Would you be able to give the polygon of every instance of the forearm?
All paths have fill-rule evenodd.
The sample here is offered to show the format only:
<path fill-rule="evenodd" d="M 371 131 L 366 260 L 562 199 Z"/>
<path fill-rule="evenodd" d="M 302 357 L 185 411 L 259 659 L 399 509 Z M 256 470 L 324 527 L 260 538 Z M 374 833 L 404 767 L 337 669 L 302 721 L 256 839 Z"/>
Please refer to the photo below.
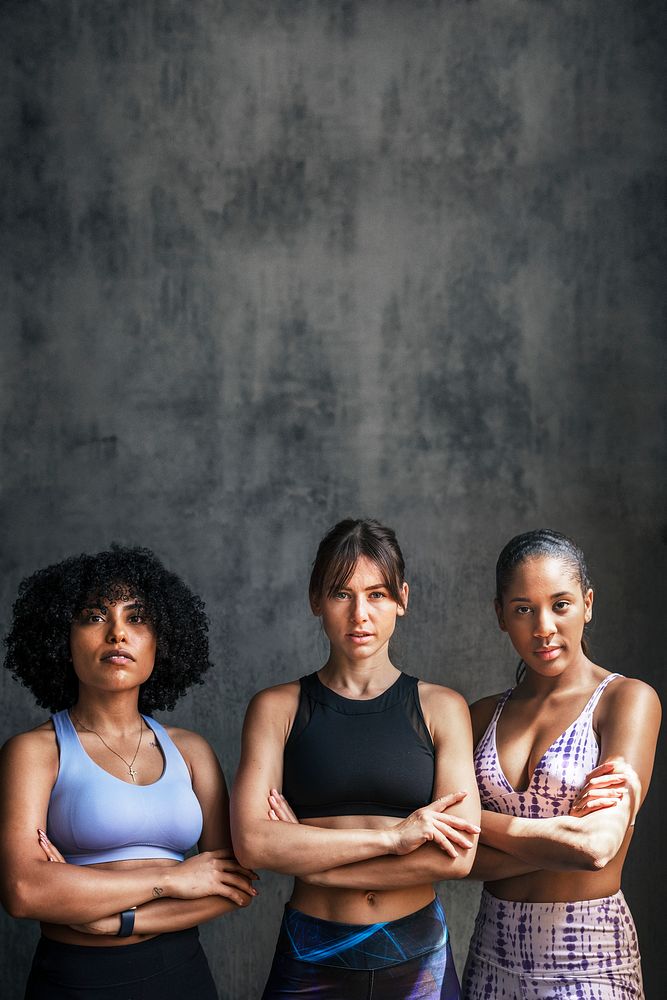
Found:
<path fill-rule="evenodd" d="M 520 876 L 540 869 L 533 863 L 525 862 L 504 852 L 480 843 L 478 847 L 472 867 L 467 877 L 470 879 L 484 882 Z"/>
<path fill-rule="evenodd" d="M 434 844 L 425 844 L 406 856 L 386 856 L 328 869 L 308 876 L 305 880 L 310 884 L 340 888 L 357 888 L 367 890 L 378 890 L 407 887 L 440 881 L 465 878 L 472 863 L 474 849 L 460 851 L 458 858 L 452 858 Z"/>
<path fill-rule="evenodd" d="M 62 924 L 79 924 L 93 921 L 171 893 L 170 867 L 157 866 L 135 869 L 100 870 L 89 867 L 51 863 L 46 861 L 30 861 L 17 876 L 8 873 L 3 888 L 3 904 L 12 916 Z"/>
<path fill-rule="evenodd" d="M 134 934 L 151 935 L 183 930 L 206 922 L 228 913 L 243 908 L 228 899 L 217 896 L 210 896 L 192 900 L 170 899 L 156 899 L 138 906 L 135 913 Z"/>
<path fill-rule="evenodd" d="M 388 830 L 356 829 L 329 829 L 293 823 L 277 823 L 267 819 L 239 826 L 234 841 L 236 855 L 243 866 L 250 868 L 263 868 L 282 873 L 299 876 L 307 875 L 328 869 L 376 858 L 391 852 L 394 843 Z"/>
<path fill-rule="evenodd" d="M 567 815 L 542 819 L 528 819 L 487 812 L 483 812 L 481 840 L 483 844 L 494 848 L 537 868 L 556 871 L 568 871 L 572 870 L 595 871 L 602 869 L 619 851 L 629 818 L 621 805 L 614 807 L 614 816 L 597 813 L 581 818 Z"/>

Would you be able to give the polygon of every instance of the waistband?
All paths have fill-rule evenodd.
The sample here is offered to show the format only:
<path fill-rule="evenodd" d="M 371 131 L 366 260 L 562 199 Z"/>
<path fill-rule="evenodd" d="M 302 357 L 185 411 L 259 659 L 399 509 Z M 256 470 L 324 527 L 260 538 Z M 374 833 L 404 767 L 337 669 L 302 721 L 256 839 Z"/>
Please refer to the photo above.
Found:
<path fill-rule="evenodd" d="M 396 920 L 369 924 L 350 924 L 323 920 L 286 906 L 277 944 L 277 952 L 293 959 L 318 965 L 366 971 L 377 970 L 428 954 L 446 945 L 449 938 L 444 909 L 437 898 L 421 909 Z"/>
<path fill-rule="evenodd" d="M 611 967 L 618 973 L 634 973 L 639 966 L 639 953 L 636 933 L 632 916 L 621 891 L 609 897 L 571 902 L 542 902 L 534 903 L 502 900 L 483 890 L 470 948 L 471 954 L 508 972 L 558 975 L 565 979 L 590 978 L 599 970 Z"/>
<path fill-rule="evenodd" d="M 78 945 L 59 942 L 43 936 L 39 939 L 32 967 L 59 985 L 73 988 L 93 981 L 97 986 L 129 984 L 174 969 L 193 958 L 199 951 L 199 936 L 197 926 L 185 930 L 161 934 L 142 942 L 107 947 Z"/>

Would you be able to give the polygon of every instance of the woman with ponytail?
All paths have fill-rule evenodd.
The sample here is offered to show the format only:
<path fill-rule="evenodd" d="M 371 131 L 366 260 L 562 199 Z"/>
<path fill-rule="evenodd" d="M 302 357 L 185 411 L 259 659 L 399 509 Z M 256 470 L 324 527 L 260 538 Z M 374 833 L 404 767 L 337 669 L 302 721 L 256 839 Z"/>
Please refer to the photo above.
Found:
<path fill-rule="evenodd" d="M 475 767 L 482 807 L 480 844 L 471 877 L 485 882 L 464 976 L 464 1000 L 484 1000 L 501 997 L 528 1000 L 641 1000 L 643 994 L 639 954 L 633 921 L 620 889 L 622 866 L 632 838 L 634 821 L 650 782 L 661 712 L 657 694 L 645 683 L 607 670 L 591 660 L 583 632 L 593 616 L 593 594 L 583 553 L 568 537 L 544 528 L 514 537 L 504 548 L 497 562 L 495 608 L 500 629 L 507 633 L 520 659 L 516 687 L 472 705 Z"/>
<path fill-rule="evenodd" d="M 466 877 L 471 868 L 480 806 L 472 764 L 472 739 L 467 705 L 456 692 L 401 672 L 390 660 L 389 645 L 398 620 L 405 614 L 409 598 L 403 559 L 394 531 L 376 521 L 347 519 L 334 526 L 320 543 L 311 574 L 309 595 L 312 612 L 320 619 L 329 643 L 329 656 L 318 671 L 258 693 L 249 706 L 244 729 L 241 762 L 232 797 L 232 832 L 237 855 L 243 864 L 295 875 L 294 889 L 285 913 L 263 1000 L 370 1000 L 461 1000 L 443 907 L 434 891 L 433 882 Z"/>

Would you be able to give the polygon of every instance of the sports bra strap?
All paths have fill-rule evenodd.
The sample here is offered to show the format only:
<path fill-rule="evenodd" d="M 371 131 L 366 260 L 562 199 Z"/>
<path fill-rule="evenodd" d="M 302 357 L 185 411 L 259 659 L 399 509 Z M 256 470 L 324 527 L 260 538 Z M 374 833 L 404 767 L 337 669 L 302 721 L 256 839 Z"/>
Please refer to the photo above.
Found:
<path fill-rule="evenodd" d="M 592 714 L 596 707 L 604 691 L 610 682 L 623 675 L 616 673 L 612 673 L 602 680 L 594 692 L 581 714 L 582 716 L 586 716 Z"/>

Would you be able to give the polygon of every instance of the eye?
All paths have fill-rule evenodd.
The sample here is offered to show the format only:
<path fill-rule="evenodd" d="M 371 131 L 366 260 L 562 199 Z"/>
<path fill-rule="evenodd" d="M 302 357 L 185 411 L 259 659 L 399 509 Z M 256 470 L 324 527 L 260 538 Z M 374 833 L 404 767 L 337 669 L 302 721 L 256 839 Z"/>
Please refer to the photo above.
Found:
<path fill-rule="evenodd" d="M 380 591 L 373 591 L 369 596 L 373 598 L 378 599 L 385 598 L 386 594 L 384 592 Z"/>
<path fill-rule="evenodd" d="M 137 612 L 128 617 L 128 621 L 134 624 L 141 624 L 145 623 L 146 619 L 144 613 Z"/>
<path fill-rule="evenodd" d="M 562 600 L 555 603 L 554 608 L 558 611 L 564 611 L 570 606 L 570 602 L 566 600 Z"/>
<path fill-rule="evenodd" d="M 520 606 L 515 609 L 516 610 L 516 614 L 520 616 L 524 616 L 530 613 L 532 609 L 528 606 Z"/>
<path fill-rule="evenodd" d="M 340 591 L 334 594 L 334 599 L 337 600 L 344 600 L 348 599 L 349 595 L 346 591 Z"/>
<path fill-rule="evenodd" d="M 96 623 L 104 621 L 104 615 L 98 610 L 84 610 L 80 616 L 80 621 L 84 623 Z"/>

